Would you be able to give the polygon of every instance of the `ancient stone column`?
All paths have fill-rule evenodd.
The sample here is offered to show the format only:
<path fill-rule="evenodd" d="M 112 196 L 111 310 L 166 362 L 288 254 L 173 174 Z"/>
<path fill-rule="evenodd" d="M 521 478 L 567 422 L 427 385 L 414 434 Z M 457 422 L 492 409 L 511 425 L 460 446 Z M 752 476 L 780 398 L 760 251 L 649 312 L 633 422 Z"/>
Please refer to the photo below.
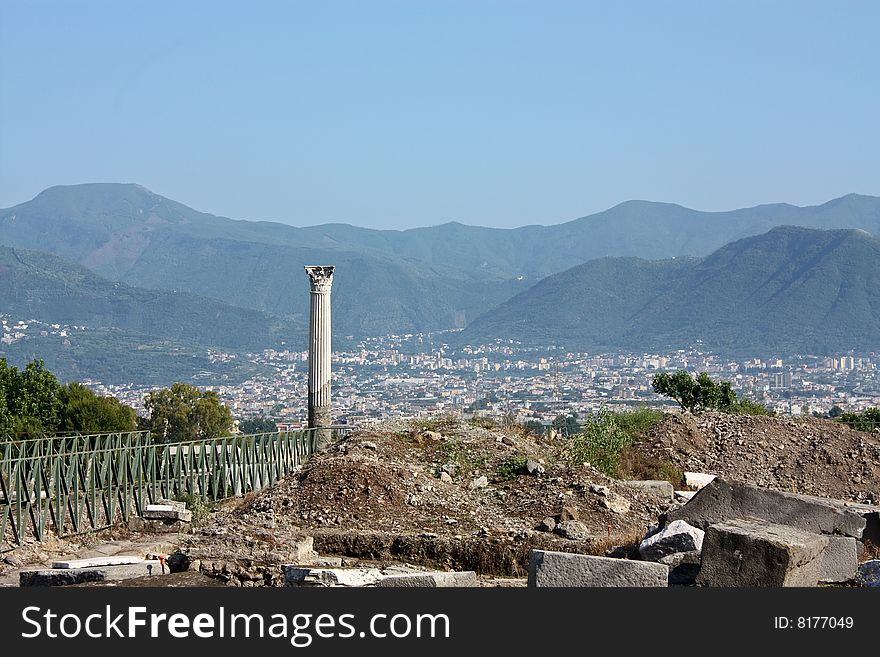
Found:
<path fill-rule="evenodd" d="M 308 400 L 308 427 L 317 429 L 317 449 L 323 449 L 331 440 L 332 430 L 328 428 L 332 425 L 331 412 L 331 288 L 335 266 L 305 266 L 310 280 L 310 314 Z"/>

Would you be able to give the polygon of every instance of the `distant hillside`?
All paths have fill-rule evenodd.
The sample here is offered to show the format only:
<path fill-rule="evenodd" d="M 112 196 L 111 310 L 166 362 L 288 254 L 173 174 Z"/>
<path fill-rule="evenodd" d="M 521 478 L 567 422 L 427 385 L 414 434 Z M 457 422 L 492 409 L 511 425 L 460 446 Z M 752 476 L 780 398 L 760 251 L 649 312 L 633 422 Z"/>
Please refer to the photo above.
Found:
<path fill-rule="evenodd" d="M 655 259 L 676 256 L 703 256 L 731 241 L 787 224 L 818 228 L 861 228 L 880 235 L 880 198 L 851 195 L 818 206 L 803 208 L 781 204 L 717 213 L 700 212 L 670 204 L 630 201 L 600 213 L 555 226 L 530 226 L 511 230 L 483 228 L 453 223 L 404 231 L 370 230 L 339 223 L 302 228 L 276 223 L 233 220 L 202 213 L 132 184 L 90 184 L 49 188 L 30 201 L 0 212 L 0 242 L 14 247 L 48 251 L 73 260 L 109 278 L 142 287 L 183 290 L 244 307 L 302 319 L 307 311 L 307 283 L 301 266 L 320 262 L 338 265 L 335 325 L 340 334 L 364 335 L 391 332 L 434 330 L 461 326 L 544 277 L 598 257 L 627 256 Z"/>
<path fill-rule="evenodd" d="M 0 312 L 21 319 L 34 319 L 61 324 L 84 325 L 94 329 L 111 328 L 153 339 L 158 338 L 184 344 L 211 346 L 236 350 L 259 350 L 280 346 L 283 340 L 305 349 L 307 327 L 278 319 L 262 312 L 234 307 L 221 302 L 187 293 L 143 289 L 108 280 L 79 265 L 50 254 L 0 246 Z"/>
<path fill-rule="evenodd" d="M 595 260 L 547 278 L 472 322 L 460 336 L 461 341 L 479 341 L 496 338 L 515 339 L 530 343 L 556 343 L 571 349 L 602 350 L 667 350 L 689 346 L 700 339 L 707 348 L 729 354 L 768 353 L 831 353 L 841 350 L 875 350 L 880 344 L 880 239 L 858 230 L 823 231 L 781 226 L 762 235 L 734 241 L 702 259 L 693 258 L 659 261 L 613 258 Z"/>

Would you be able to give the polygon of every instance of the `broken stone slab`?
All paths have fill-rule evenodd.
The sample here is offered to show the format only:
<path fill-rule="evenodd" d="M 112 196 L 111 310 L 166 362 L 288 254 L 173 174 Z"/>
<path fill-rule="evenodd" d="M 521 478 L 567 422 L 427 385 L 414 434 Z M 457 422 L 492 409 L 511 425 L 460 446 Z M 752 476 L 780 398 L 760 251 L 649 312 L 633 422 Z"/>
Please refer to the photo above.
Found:
<path fill-rule="evenodd" d="M 858 571 L 858 562 L 860 551 L 863 546 L 860 542 L 851 537 L 835 536 L 830 536 L 828 545 L 822 554 L 819 580 L 823 582 L 840 583 L 851 581 L 856 578 Z"/>
<path fill-rule="evenodd" d="M 154 504 L 152 505 L 147 505 L 143 512 L 142 517 L 149 520 L 178 520 L 184 522 L 192 522 L 192 512 L 185 509 L 182 510 L 169 504 Z"/>
<path fill-rule="evenodd" d="M 784 492 L 759 487 L 739 482 L 728 482 L 717 477 L 712 483 L 704 487 L 684 506 L 667 512 L 660 520 L 665 524 L 679 519 L 704 530 L 712 524 L 740 518 L 756 518 L 769 522 L 793 527 L 818 534 L 836 534 L 861 539 L 866 526 L 866 515 L 879 508 L 864 505 L 854 506 L 841 501 Z"/>
<path fill-rule="evenodd" d="M 694 472 L 684 472 L 685 484 L 688 487 L 697 490 L 701 489 L 709 484 L 716 479 L 716 475 Z"/>
<path fill-rule="evenodd" d="M 822 555 L 829 542 L 828 537 L 786 525 L 776 524 L 756 519 L 737 519 L 710 525 L 704 538 L 700 572 L 697 578 L 697 585 L 719 587 L 767 587 L 816 586 L 821 575 Z"/>
<path fill-rule="evenodd" d="M 161 499 L 156 502 L 157 505 L 164 505 L 171 506 L 175 509 L 179 511 L 184 511 L 188 509 L 185 502 L 175 500 L 167 499 Z M 147 508 L 149 508 L 149 504 Z"/>
<path fill-rule="evenodd" d="M 107 556 L 101 557 L 87 558 L 52 562 L 52 569 L 65 569 L 92 568 L 104 566 L 124 565 L 137 564 L 146 560 L 140 556 Z"/>
<path fill-rule="evenodd" d="M 575 520 L 567 520 L 556 525 L 554 531 L 559 535 L 570 540 L 588 540 L 591 536 L 589 528 L 582 522 Z"/>
<path fill-rule="evenodd" d="M 162 575 L 162 566 L 158 560 L 142 560 L 138 563 L 132 564 L 103 566 L 95 568 L 86 568 L 31 570 L 27 570 L 19 572 L 19 586 L 24 587 L 53 586 L 61 586 L 94 582 L 124 580 L 153 575 Z"/>
<path fill-rule="evenodd" d="M 676 500 L 681 501 L 688 502 L 696 495 L 696 491 L 675 491 L 674 495 Z"/>
<path fill-rule="evenodd" d="M 663 500 L 672 500 L 675 494 L 673 485 L 669 481 L 661 480 L 631 480 L 620 482 L 628 487 L 634 489 L 639 490 Z"/>
<path fill-rule="evenodd" d="M 386 576 L 377 583 L 377 587 L 414 588 L 459 587 L 477 587 L 478 583 L 475 571 L 446 572 L 437 571 L 435 572 L 420 572 Z"/>
<path fill-rule="evenodd" d="M 285 586 L 302 587 L 354 587 L 373 586 L 384 577 L 379 569 L 373 568 L 330 569 L 320 568 L 306 568 L 296 565 L 287 565 L 282 568 L 284 569 Z"/>
<path fill-rule="evenodd" d="M 880 558 L 862 563 L 859 567 L 858 576 L 858 581 L 861 586 L 876 588 L 880 588 Z"/>
<path fill-rule="evenodd" d="M 643 560 L 659 562 L 663 558 L 678 553 L 701 551 L 705 532 L 699 528 L 694 527 L 683 521 L 674 521 L 658 532 L 644 539 L 639 546 L 639 552 Z"/>
<path fill-rule="evenodd" d="M 662 564 L 569 553 L 540 550 L 532 550 L 530 556 L 528 582 L 528 587 L 667 587 L 669 568 Z"/>

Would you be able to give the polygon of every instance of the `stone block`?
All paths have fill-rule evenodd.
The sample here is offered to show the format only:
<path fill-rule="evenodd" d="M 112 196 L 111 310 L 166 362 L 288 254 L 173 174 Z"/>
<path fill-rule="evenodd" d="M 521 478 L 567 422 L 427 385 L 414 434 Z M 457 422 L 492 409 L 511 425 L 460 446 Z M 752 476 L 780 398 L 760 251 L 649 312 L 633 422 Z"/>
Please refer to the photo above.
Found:
<path fill-rule="evenodd" d="M 685 481 L 685 485 L 690 488 L 698 490 L 701 489 L 711 483 L 716 477 L 716 475 L 693 472 L 685 472 L 684 475 Z"/>
<path fill-rule="evenodd" d="M 52 586 L 61 586 L 94 582 L 123 580 L 162 574 L 162 568 L 159 560 L 142 560 L 135 564 L 111 565 L 93 568 L 62 568 L 42 570 L 33 570 L 21 571 L 19 575 L 19 587 Z"/>
<path fill-rule="evenodd" d="M 866 516 L 878 508 L 864 505 L 852 505 L 841 501 L 789 493 L 768 489 L 737 482 L 728 482 L 717 477 L 712 483 L 704 487 L 684 506 L 665 513 L 664 524 L 680 519 L 705 531 L 709 525 L 739 518 L 756 518 L 772 523 L 786 525 L 819 534 L 836 534 L 861 539 L 866 525 Z"/>
<path fill-rule="evenodd" d="M 178 520 L 184 522 L 192 522 L 192 512 L 185 509 L 181 509 L 169 504 L 157 504 L 155 505 L 147 505 L 142 515 L 143 519 L 154 520 Z"/>
<path fill-rule="evenodd" d="M 654 563 L 542 550 L 533 550 L 530 555 L 528 587 L 667 587 L 669 569 L 666 565 Z"/>
<path fill-rule="evenodd" d="M 119 565 L 129 565 L 139 563 L 144 561 L 143 556 L 107 556 L 103 557 L 88 558 L 62 561 L 56 561 L 52 563 L 52 569 L 58 569 L 96 568 L 95 567 Z"/>
<path fill-rule="evenodd" d="M 863 548 L 862 544 L 854 538 L 839 536 L 829 536 L 829 542 L 821 557 L 820 581 L 841 583 L 853 580 L 857 577 L 860 548 Z"/>
<path fill-rule="evenodd" d="M 372 568 L 331 569 L 317 568 L 305 568 L 295 565 L 285 565 L 284 570 L 285 586 L 304 587 L 353 587 L 374 586 L 384 577 L 379 569 Z"/>
<path fill-rule="evenodd" d="M 411 588 L 458 587 L 478 587 L 477 577 L 475 571 L 462 571 L 460 572 L 421 572 L 387 576 L 378 581 L 377 586 L 382 587 Z"/>
<path fill-rule="evenodd" d="M 673 485 L 669 482 L 664 480 L 631 480 L 621 482 L 627 486 L 634 489 L 639 490 L 663 500 L 672 500 L 675 493 Z"/>
<path fill-rule="evenodd" d="M 697 581 L 698 585 L 720 587 L 759 587 L 816 586 L 820 578 L 823 553 L 829 542 L 828 537 L 785 525 L 780 525 L 754 519 L 738 519 L 710 525 L 704 538 L 700 572 Z"/>
<path fill-rule="evenodd" d="M 701 551 L 704 537 L 704 530 L 694 527 L 683 521 L 674 521 L 658 532 L 649 536 L 642 541 L 639 547 L 639 552 L 642 558 L 647 561 L 659 561 L 664 557 L 677 553 Z"/>

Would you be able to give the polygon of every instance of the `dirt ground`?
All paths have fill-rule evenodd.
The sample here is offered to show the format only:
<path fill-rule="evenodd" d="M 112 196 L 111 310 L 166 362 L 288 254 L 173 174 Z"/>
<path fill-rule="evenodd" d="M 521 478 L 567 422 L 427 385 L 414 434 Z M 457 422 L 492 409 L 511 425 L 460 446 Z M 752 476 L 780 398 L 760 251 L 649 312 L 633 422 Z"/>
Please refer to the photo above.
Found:
<path fill-rule="evenodd" d="M 670 415 L 648 433 L 643 442 L 644 448 L 658 457 L 670 460 L 684 470 L 710 473 L 760 486 L 793 492 L 875 504 L 880 500 L 880 434 L 855 431 L 842 424 L 825 419 L 731 415 L 720 413 L 705 413 L 700 415 L 680 414 Z"/>
<path fill-rule="evenodd" d="M 631 488 L 588 465 L 571 465 L 565 458 L 565 443 L 533 436 L 518 428 L 485 428 L 465 422 L 446 419 L 421 422 L 389 422 L 347 436 L 292 475 L 270 487 L 241 499 L 229 501 L 191 534 L 175 537 L 179 549 L 176 569 L 193 571 L 232 586 L 281 586 L 281 564 L 296 563 L 303 555 L 303 541 L 313 538 L 315 549 L 328 566 L 367 566 L 397 564 L 413 567 L 478 571 L 484 585 L 519 585 L 526 573 L 529 550 L 536 548 L 620 556 L 629 554 L 670 503 Z M 776 489 L 876 504 L 880 490 L 880 435 L 857 432 L 828 420 L 706 414 L 671 414 L 647 432 L 637 448 L 682 470 L 705 472 Z M 77 553 L 77 539 L 29 546 L 0 557 L 0 572 L 63 554 Z"/>

